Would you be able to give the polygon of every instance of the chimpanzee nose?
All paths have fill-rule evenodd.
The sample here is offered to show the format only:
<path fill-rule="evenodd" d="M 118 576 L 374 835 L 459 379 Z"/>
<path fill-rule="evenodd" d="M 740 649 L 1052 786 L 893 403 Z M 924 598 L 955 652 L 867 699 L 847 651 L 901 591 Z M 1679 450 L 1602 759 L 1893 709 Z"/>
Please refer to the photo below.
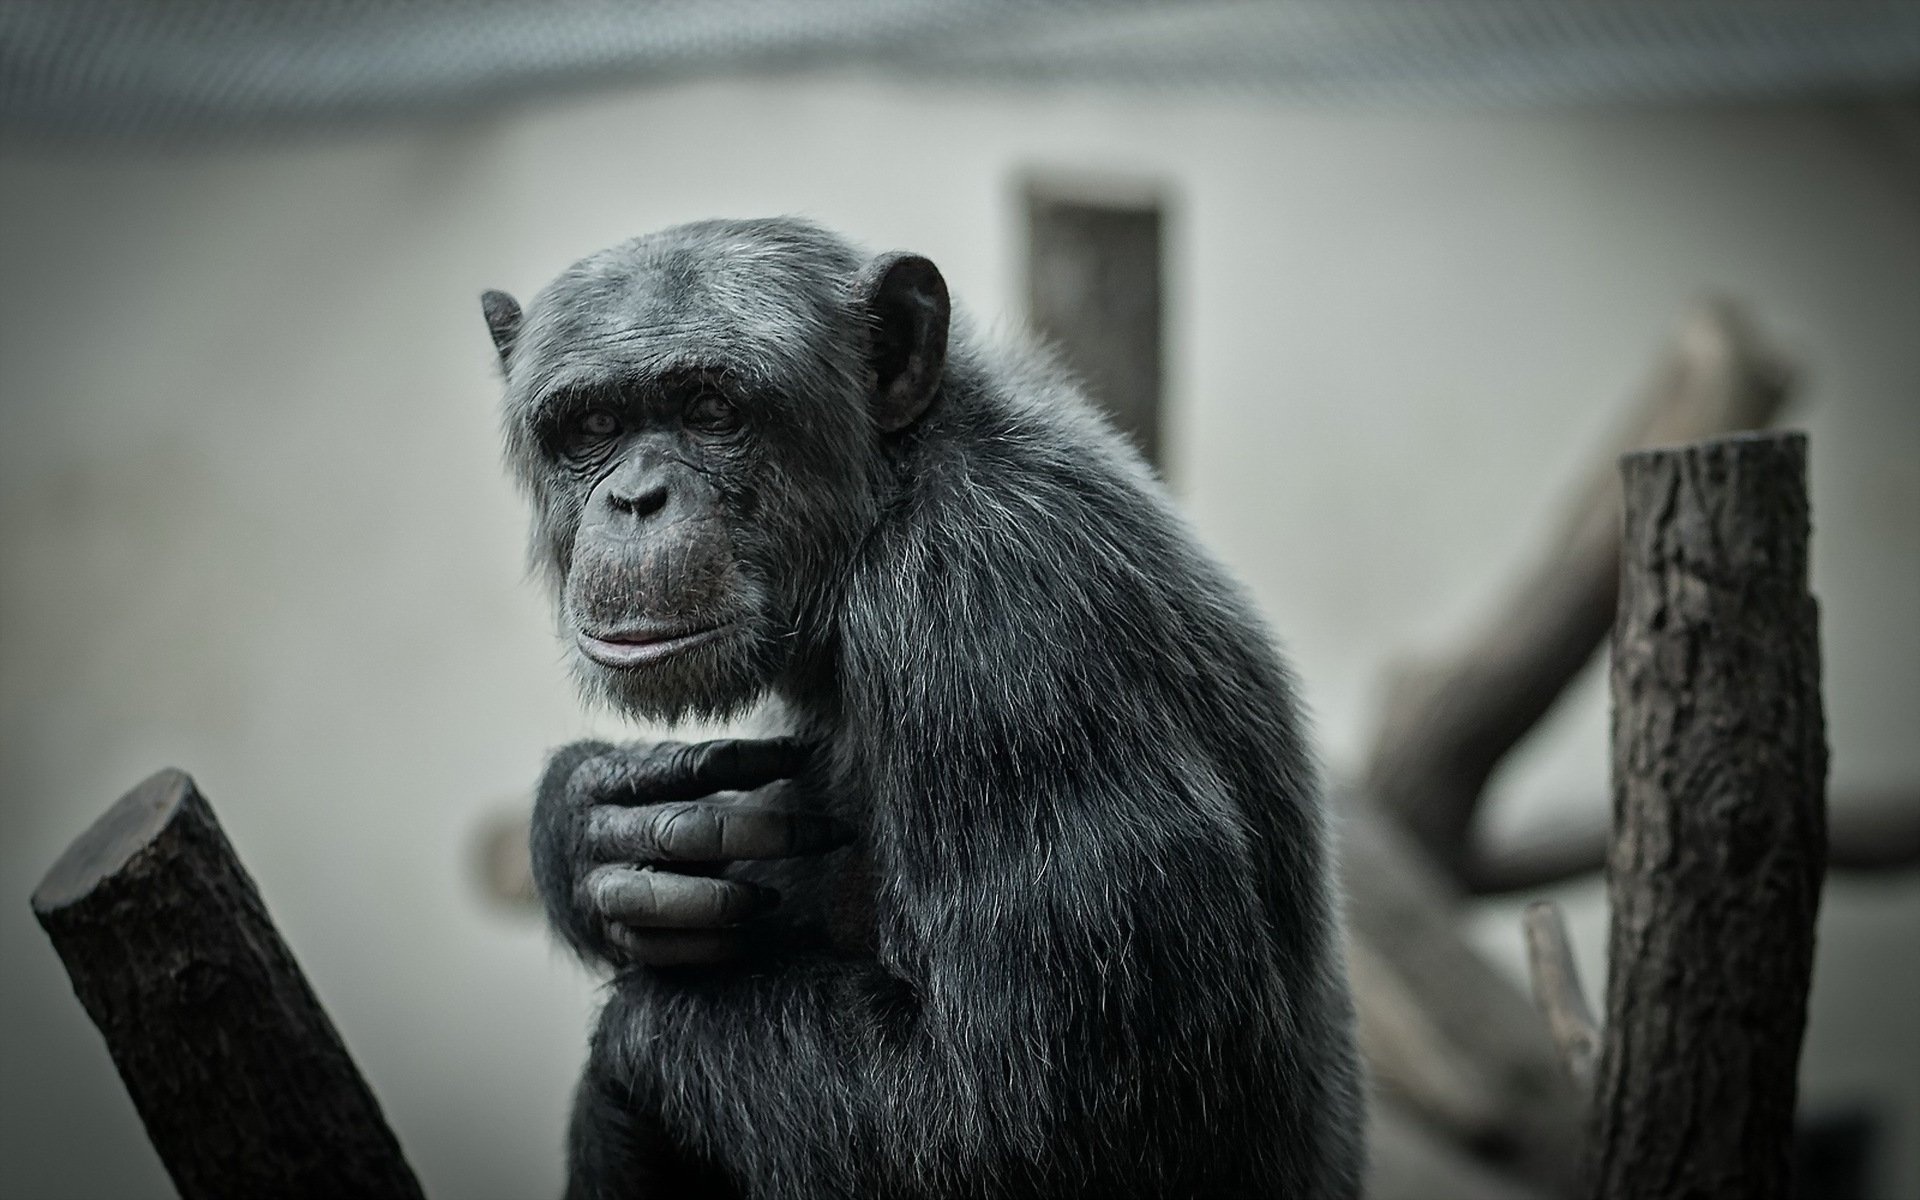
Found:
<path fill-rule="evenodd" d="M 669 496 L 668 486 L 663 480 L 642 478 L 637 480 L 616 482 L 608 488 L 606 500 L 614 510 L 644 519 L 666 507 Z"/>

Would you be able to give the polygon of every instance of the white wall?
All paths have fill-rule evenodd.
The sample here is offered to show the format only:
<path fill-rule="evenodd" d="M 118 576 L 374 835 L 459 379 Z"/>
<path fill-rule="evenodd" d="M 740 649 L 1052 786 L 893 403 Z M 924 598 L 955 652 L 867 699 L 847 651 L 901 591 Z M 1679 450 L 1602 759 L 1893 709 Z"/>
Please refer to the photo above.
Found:
<path fill-rule="evenodd" d="M 202 783 L 435 1196 L 516 1197 L 555 1191 L 565 1104 L 592 1002 L 591 985 L 525 918 L 486 907 L 470 874 L 475 824 L 526 791 L 546 748 L 591 728 L 567 690 L 541 599 L 522 576 L 520 510 L 497 462 L 493 379 L 476 297 L 488 285 L 529 292 L 577 254 L 677 219 L 790 211 L 934 257 L 977 315 L 1016 318 L 1020 255 L 1014 173 L 1029 167 L 1146 173 L 1173 187 L 1170 474 L 1212 545 L 1251 581 L 1300 664 L 1330 757 L 1346 762 L 1364 743 L 1384 664 L 1404 650 L 1443 645 L 1509 577 L 1687 301 L 1712 288 L 1743 298 L 1805 366 L 1835 788 L 1920 786 L 1920 467 L 1920 190 L 1819 111 L 1398 116 L 1153 97 L 926 90 L 825 78 L 713 83 L 579 100 L 524 113 L 300 146 L 143 154 L 0 151 L 0 1031 L 0 1196 L 163 1196 L 168 1190 L 106 1055 L 27 910 L 26 893 L 62 847 L 119 793 L 160 764 L 183 765 Z M 1806 1072 L 1811 1099 L 1880 1099 L 1904 1122 L 1885 1195 L 1920 1195 L 1919 883 L 1837 884 L 1829 894 Z M 1603 696 L 1593 678 L 1501 785 L 1507 825 L 1603 793 Z M 1596 954 L 1604 927 L 1591 889 L 1573 889 L 1584 949 Z M 1512 913 L 1483 917 L 1490 943 L 1513 944 Z"/>

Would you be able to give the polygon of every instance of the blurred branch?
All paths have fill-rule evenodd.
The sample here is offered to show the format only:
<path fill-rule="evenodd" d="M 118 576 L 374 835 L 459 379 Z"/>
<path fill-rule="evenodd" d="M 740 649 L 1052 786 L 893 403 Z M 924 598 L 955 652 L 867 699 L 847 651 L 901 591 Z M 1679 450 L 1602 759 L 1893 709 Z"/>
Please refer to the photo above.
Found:
<path fill-rule="evenodd" d="M 1353 988 L 1361 997 L 1360 1046 L 1372 1069 L 1372 1084 L 1384 1093 L 1399 1098 L 1430 1125 L 1437 1125 L 1469 1145 L 1497 1138 L 1502 1119 L 1502 1089 L 1478 1060 L 1466 1053 L 1441 1030 L 1396 970 L 1360 941 L 1350 947 L 1350 972 Z"/>
<path fill-rule="evenodd" d="M 1552 1200 L 1555 1194 L 1513 1179 L 1466 1154 L 1457 1143 L 1436 1132 L 1416 1114 L 1390 1102 L 1377 1106 L 1367 1133 L 1369 1161 L 1364 1193 L 1368 1200 L 1433 1200 L 1437 1198 L 1483 1200 Z"/>
<path fill-rule="evenodd" d="M 1600 1045 L 1600 1029 L 1588 1005 L 1573 957 L 1564 917 L 1558 905 L 1549 900 L 1529 903 L 1522 920 L 1533 994 L 1572 1080 L 1584 1095 L 1591 1092 Z"/>
<path fill-rule="evenodd" d="M 1446 661 L 1399 672 L 1391 682 L 1380 728 L 1363 775 L 1365 792 L 1458 880 L 1465 877 L 1471 830 L 1486 783 L 1500 759 L 1532 729 L 1592 655 L 1612 623 L 1617 580 L 1621 494 L 1615 461 L 1623 450 L 1766 426 L 1783 405 L 1790 389 L 1790 372 L 1758 339 L 1743 316 L 1729 304 L 1715 302 L 1686 318 L 1619 444 L 1601 453 L 1546 553 L 1503 601 L 1491 607 L 1491 620 Z"/>
<path fill-rule="evenodd" d="M 1532 891 L 1600 871 L 1605 865 L 1608 831 L 1597 821 L 1591 825 L 1561 825 L 1497 847 L 1477 847 L 1463 869 L 1464 882 L 1471 895 L 1486 896 Z M 1834 801 L 1829 812 L 1829 870 L 1851 873 L 1899 872 L 1920 866 L 1920 797 L 1905 793 L 1879 793 Z"/>
<path fill-rule="evenodd" d="M 1358 796 L 1346 796 L 1339 807 L 1340 857 L 1352 936 L 1350 952 L 1361 1042 L 1380 1100 L 1519 1187 L 1554 1196 L 1570 1194 L 1582 1136 L 1585 1102 L 1565 1077 L 1558 1054 L 1523 991 L 1488 962 L 1461 930 L 1455 887 L 1394 823 Z"/>
<path fill-rule="evenodd" d="M 530 813 L 523 809 L 492 814 L 483 818 L 475 839 L 474 867 L 482 893 L 491 901 L 513 907 L 536 908 L 538 903 L 531 867 L 529 837 Z"/>

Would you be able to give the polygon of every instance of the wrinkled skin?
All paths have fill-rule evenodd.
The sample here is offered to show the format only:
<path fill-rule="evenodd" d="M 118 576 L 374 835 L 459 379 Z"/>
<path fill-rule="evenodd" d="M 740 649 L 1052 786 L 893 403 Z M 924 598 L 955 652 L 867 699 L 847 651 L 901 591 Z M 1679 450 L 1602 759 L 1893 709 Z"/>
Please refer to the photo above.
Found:
<path fill-rule="evenodd" d="M 578 743 L 553 759 L 551 780 L 542 786 L 533 853 L 537 884 L 561 936 L 583 956 L 667 966 L 721 961 L 739 954 L 743 926 L 777 906 L 779 893 L 764 885 L 717 875 L 726 864 L 821 853 L 850 841 L 848 829 L 824 813 L 788 810 L 766 802 L 778 790 L 769 785 L 798 771 L 806 752 L 796 740 L 659 743 L 624 749 L 601 743 Z M 751 793 L 732 803 L 714 798 L 725 790 Z"/>

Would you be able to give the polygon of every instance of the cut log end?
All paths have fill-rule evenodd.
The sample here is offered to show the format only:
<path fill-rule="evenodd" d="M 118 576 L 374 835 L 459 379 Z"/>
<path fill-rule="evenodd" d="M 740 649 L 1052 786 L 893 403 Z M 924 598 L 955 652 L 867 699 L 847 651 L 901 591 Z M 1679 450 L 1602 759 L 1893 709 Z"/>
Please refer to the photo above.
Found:
<path fill-rule="evenodd" d="M 1746 460 L 1766 465 L 1771 469 L 1805 472 L 1807 441 L 1805 433 L 1792 430 L 1743 430 L 1725 433 L 1708 440 L 1697 440 L 1685 444 L 1653 446 L 1624 452 L 1620 457 L 1622 471 L 1630 486 L 1646 473 L 1673 470 L 1675 455 L 1682 455 L 1696 459 L 1725 461 Z M 1784 465 L 1772 468 L 1774 462 Z"/>
<path fill-rule="evenodd" d="M 66 967 L 77 997 L 101 1033 L 153 1144 L 183 1200 L 226 1200 L 268 1195 L 288 1200 L 330 1200 L 339 1196 L 419 1200 L 421 1190 L 366 1083 L 267 913 L 265 905 L 209 806 L 187 774 L 169 769 L 149 778 L 115 803 L 56 863 L 31 899 L 36 915 Z"/>
<path fill-rule="evenodd" d="M 151 846 L 184 806 L 199 799 L 192 777 L 172 767 L 154 773 L 115 803 L 75 840 L 47 872 L 31 897 L 32 909 L 41 920 L 89 896 L 104 881 L 120 873 L 140 852 Z"/>

